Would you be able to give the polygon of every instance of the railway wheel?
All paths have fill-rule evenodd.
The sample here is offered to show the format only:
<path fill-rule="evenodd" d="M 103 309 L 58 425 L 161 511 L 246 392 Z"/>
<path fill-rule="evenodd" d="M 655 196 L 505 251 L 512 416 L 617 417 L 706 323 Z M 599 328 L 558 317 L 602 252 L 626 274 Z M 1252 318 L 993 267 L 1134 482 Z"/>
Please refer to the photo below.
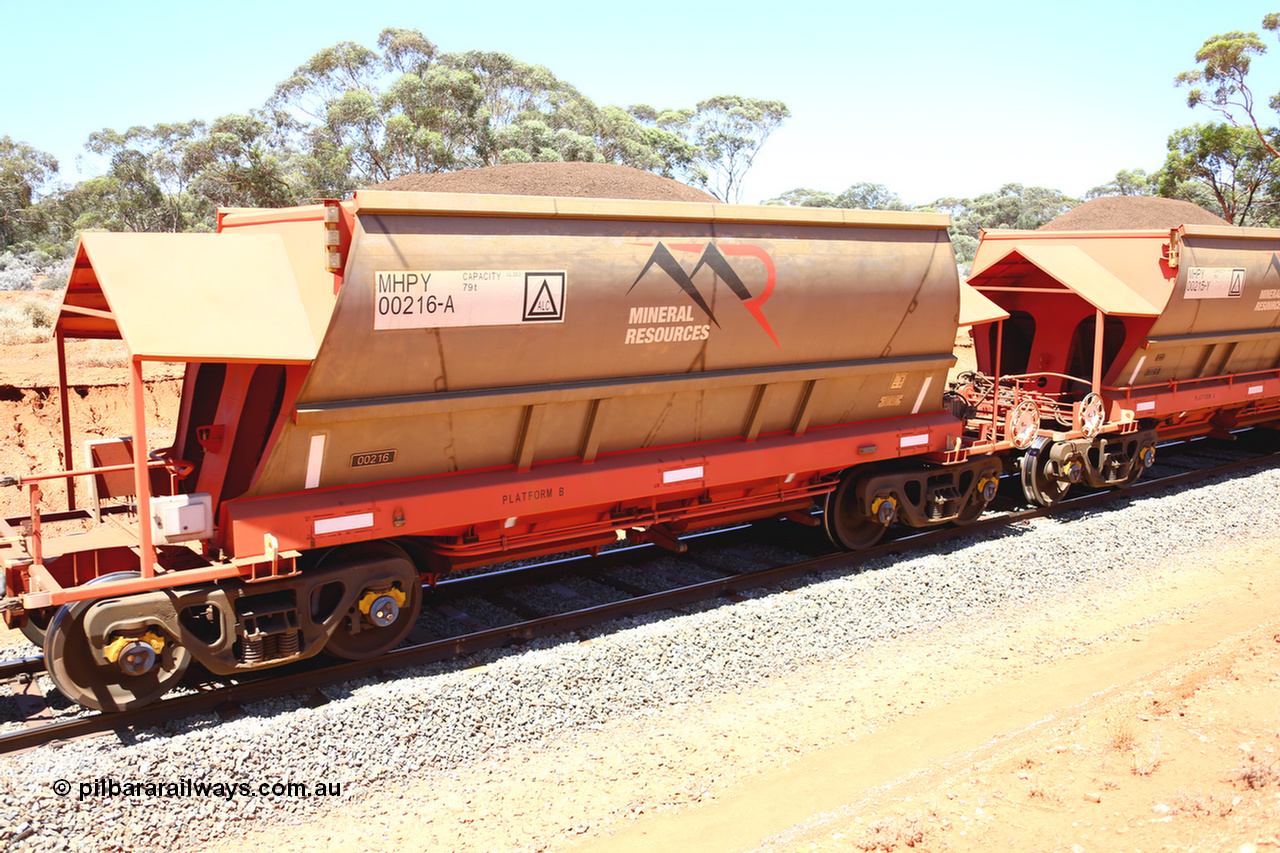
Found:
<path fill-rule="evenodd" d="M 1048 469 L 1051 444 L 1051 440 L 1041 435 L 1033 441 L 1030 449 L 1022 458 L 1020 464 L 1021 483 L 1026 500 L 1043 507 L 1053 506 L 1063 499 L 1068 492 L 1071 484 L 1051 476 Z"/>
<path fill-rule="evenodd" d="M 979 479 L 972 492 L 968 502 L 952 522 L 954 526 L 961 527 L 971 525 L 979 519 L 990 503 L 996 496 L 999 485 L 999 477 L 997 473 L 987 472 Z"/>
<path fill-rule="evenodd" d="M 857 486 L 862 477 L 846 475 L 836 490 L 827 495 L 824 507 L 823 524 L 828 537 L 836 546 L 846 550 L 855 551 L 868 548 L 876 544 L 896 517 L 896 503 L 891 496 L 883 498 L 873 505 L 870 514 L 864 514 L 860 509 L 857 494 Z"/>
<path fill-rule="evenodd" d="M 391 561 L 396 577 L 389 583 L 383 583 L 361 590 L 324 647 L 327 655 L 344 660 L 363 660 L 379 656 L 391 650 L 405 638 L 417 620 L 422 598 L 421 580 L 415 565 L 403 549 L 390 542 L 374 542 L 333 551 L 320 561 L 322 565 L 338 560 L 355 564 Z"/>
<path fill-rule="evenodd" d="M 986 507 L 986 502 L 977 497 L 973 497 L 965 506 L 951 523 L 958 527 L 963 527 L 968 526 L 976 522 L 981 516 Z"/>
<path fill-rule="evenodd" d="M 20 628 L 21 633 L 34 645 L 43 649 L 46 634 L 49 623 L 57 608 L 42 608 L 37 610 L 28 610 L 26 614 L 26 621 Z"/>
<path fill-rule="evenodd" d="M 1132 461 L 1129 473 L 1121 482 L 1117 483 L 1118 488 L 1125 489 L 1135 484 L 1140 478 L 1144 471 L 1154 463 L 1156 450 L 1154 443 L 1149 442 L 1140 447 L 1136 456 Z"/>
<path fill-rule="evenodd" d="M 109 712 L 130 710 L 147 704 L 163 695 L 181 679 L 191 659 L 190 653 L 183 647 L 150 631 L 138 638 L 117 640 L 116 663 L 99 663 L 84 630 L 84 617 L 96 602 L 82 601 L 62 606 L 56 610 L 47 627 L 44 650 L 48 672 L 58 690 L 70 700 L 86 707 Z M 139 577 L 139 572 L 128 571 L 109 574 L 89 582 L 86 586 L 104 582 Z"/>

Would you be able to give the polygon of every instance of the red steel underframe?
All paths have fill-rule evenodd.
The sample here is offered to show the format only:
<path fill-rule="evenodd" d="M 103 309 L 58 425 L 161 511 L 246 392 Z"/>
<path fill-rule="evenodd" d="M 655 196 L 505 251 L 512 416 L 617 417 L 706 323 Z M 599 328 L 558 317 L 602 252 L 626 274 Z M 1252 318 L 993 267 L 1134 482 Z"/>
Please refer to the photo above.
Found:
<path fill-rule="evenodd" d="M 1186 380 L 1172 380 L 1155 385 L 1111 387 L 1104 388 L 1107 401 L 1112 404 L 1112 416 L 1117 418 L 1120 409 L 1131 411 L 1136 419 L 1162 419 L 1184 413 L 1231 410 L 1248 405 L 1270 416 L 1280 413 L 1280 370 L 1270 370 Z"/>
<path fill-rule="evenodd" d="M 274 535 L 282 549 L 308 549 L 403 535 L 459 535 L 470 529 L 514 529 L 513 537 L 491 536 L 481 547 L 491 550 L 563 539 L 566 532 L 581 535 L 686 519 L 752 505 L 763 508 L 832 490 L 834 483 L 812 485 L 814 475 L 833 473 L 857 463 L 939 452 L 959 440 L 961 425 L 951 414 L 941 412 L 813 430 L 801 436 L 783 433 L 748 442 L 740 439 L 603 456 L 591 463 L 575 461 L 547 463 L 522 473 L 506 469 L 460 475 L 445 475 L 224 502 L 221 523 L 229 548 L 241 558 L 263 552 L 263 535 Z M 647 507 L 653 509 L 614 517 L 614 507 Z M 671 508 L 684 499 L 694 501 L 686 507 Z"/>
<path fill-rule="evenodd" d="M 302 550 L 395 537 L 457 535 L 476 527 L 515 531 L 513 536 L 495 535 L 482 543 L 498 559 L 503 548 L 545 543 L 721 513 L 757 509 L 766 516 L 774 506 L 823 495 L 835 487 L 835 482 L 813 483 L 815 476 L 834 473 L 857 463 L 937 453 L 959 442 L 962 425 L 948 413 L 939 412 L 856 424 L 764 436 L 752 442 L 739 439 L 602 456 L 590 464 L 575 460 L 547 463 L 523 472 L 508 469 L 452 474 L 225 501 L 220 508 L 220 527 L 225 549 L 236 558 L 195 568 L 168 571 L 158 565 L 154 576 L 95 585 L 62 587 L 45 568 L 30 567 L 34 588 L 24 595 L 24 606 L 32 609 L 143 591 L 257 575 L 268 560 L 266 536 L 274 537 L 277 560 L 289 560 Z M 621 504 L 632 508 L 648 506 L 653 510 L 614 517 L 613 510 Z"/>

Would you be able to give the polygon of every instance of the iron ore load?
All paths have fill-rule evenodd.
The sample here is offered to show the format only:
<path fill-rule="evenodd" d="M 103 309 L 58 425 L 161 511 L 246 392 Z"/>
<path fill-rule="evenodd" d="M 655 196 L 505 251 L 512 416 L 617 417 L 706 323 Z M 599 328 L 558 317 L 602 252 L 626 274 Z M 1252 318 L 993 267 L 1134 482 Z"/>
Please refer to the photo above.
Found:
<path fill-rule="evenodd" d="M 959 282 L 944 215 L 549 197 L 374 191 L 292 210 L 223 210 L 217 234 L 83 234 L 55 330 L 61 364 L 66 338 L 122 339 L 130 357 L 134 436 L 88 443 L 81 467 L 14 479 L 31 494 L 31 515 L 4 521 L 5 620 L 42 644 L 54 684 L 74 702 L 111 711 L 147 704 L 176 684 L 193 658 L 215 674 L 232 675 L 324 653 L 347 659 L 374 657 L 398 645 L 416 621 L 423 584 L 456 569 L 631 540 L 683 551 L 682 535 L 696 529 L 771 516 L 823 526 L 840 548 L 869 547 L 891 526 L 973 522 L 994 496 L 1002 472 L 1018 472 L 1032 501 L 1054 502 L 1076 481 L 1119 485 L 1137 479 L 1164 431 L 1183 436 L 1280 419 L 1280 310 L 1261 308 L 1280 285 L 1277 232 L 1161 232 L 1126 240 L 1094 235 L 986 235 L 970 287 Z M 147 360 L 185 364 L 177 429 L 164 446 L 150 446 L 140 370 Z M 40 483 L 77 477 L 90 484 L 90 507 L 43 508 Z M 947 386 L 959 326 L 974 325 L 980 369 Z M 43 536 L 41 520 L 91 519 L 87 533 Z M 73 459 L 63 380 L 64 459 Z"/>

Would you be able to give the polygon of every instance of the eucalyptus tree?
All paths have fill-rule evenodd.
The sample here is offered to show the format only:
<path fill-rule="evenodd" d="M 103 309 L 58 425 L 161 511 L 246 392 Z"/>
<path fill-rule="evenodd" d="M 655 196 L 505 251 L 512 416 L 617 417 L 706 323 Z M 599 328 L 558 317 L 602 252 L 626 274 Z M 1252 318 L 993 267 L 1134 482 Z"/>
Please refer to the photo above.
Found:
<path fill-rule="evenodd" d="M 1272 157 L 1280 158 L 1277 129 L 1269 124 L 1270 119 L 1260 114 L 1261 108 L 1248 80 L 1253 58 L 1266 54 L 1267 46 L 1255 32 L 1231 31 L 1208 38 L 1195 56 L 1197 67 L 1175 77 L 1175 84 L 1189 87 L 1187 102 L 1190 107 L 1202 106 L 1218 114 L 1229 124 L 1238 128 L 1249 128 L 1260 144 Z M 1264 30 L 1280 33 L 1280 14 L 1272 13 L 1265 16 L 1262 23 Z M 1280 110 L 1280 92 L 1269 98 L 1267 102 L 1272 111 Z"/>
<path fill-rule="evenodd" d="M 764 204 L 815 207 L 823 207 L 870 210 L 912 210 L 911 206 L 883 184 L 866 182 L 860 182 L 852 185 L 841 192 L 835 193 L 804 188 L 792 189 L 772 199 L 766 200 Z"/>
<path fill-rule="evenodd" d="M 343 197 L 354 187 L 351 174 L 373 175 L 375 181 L 384 179 L 382 140 L 383 123 L 378 101 L 386 68 L 383 59 L 377 52 L 352 41 L 344 41 L 318 51 L 277 86 L 267 106 L 285 131 L 293 136 L 305 153 L 304 171 L 308 181 L 321 195 Z"/>
<path fill-rule="evenodd" d="M 64 194 L 64 200 L 73 217 L 67 224 L 76 230 L 87 228 L 134 231 L 183 231 L 212 226 L 214 206 L 188 193 L 190 175 L 183 169 L 182 162 L 187 146 L 206 131 L 205 122 L 194 120 L 188 122 L 162 123 L 151 127 L 135 126 L 123 131 L 106 128 L 91 134 L 85 148 L 107 159 L 109 165 L 105 173 L 80 182 Z"/>
<path fill-rule="evenodd" d="M 1228 124 L 1211 124 L 1181 128 L 1170 135 L 1168 142 L 1169 153 L 1162 172 L 1160 194 L 1169 197 L 1185 197 L 1188 193 L 1187 184 L 1199 184 L 1207 190 L 1213 201 L 1210 209 L 1234 225 L 1265 224 L 1275 216 L 1280 195 L 1280 163 L 1252 129 Z"/>
<path fill-rule="evenodd" d="M 0 251 L 19 243 L 38 239 L 41 231 L 40 213 L 37 203 L 44 192 L 50 189 L 58 171 L 58 163 L 54 156 L 6 136 L 0 137 Z"/>
<path fill-rule="evenodd" d="M 305 200 L 310 194 L 300 171 L 295 164 L 296 157 L 275 124 L 264 114 L 253 112 L 247 114 L 228 114 L 217 119 L 184 146 L 180 166 L 187 180 L 189 192 L 203 202 L 219 207 L 279 207 L 293 205 Z"/>
<path fill-rule="evenodd" d="M 691 119 L 692 142 L 700 149 L 700 164 L 708 174 L 707 188 L 723 201 L 736 202 L 740 199 L 743 179 L 766 140 L 791 113 L 782 101 L 757 99 L 734 95 L 720 95 L 699 102 Z"/>
<path fill-rule="evenodd" d="M 1001 229 L 1033 230 L 1043 225 L 1077 205 L 1080 201 L 1055 189 L 1035 186 L 1029 187 L 1019 183 L 1007 183 L 995 191 L 982 194 L 972 198 L 940 198 L 919 209 L 947 212 L 952 218 L 950 233 L 957 261 L 966 266 L 973 260 L 982 231 Z"/>
<path fill-rule="evenodd" d="M 841 206 L 837 203 L 837 193 L 809 188 L 801 188 L 797 187 L 784 192 L 777 196 L 763 201 L 764 205 L 832 208 Z"/>
<path fill-rule="evenodd" d="M 627 113 L 635 122 L 640 145 L 645 146 L 660 163 L 660 167 L 650 170 L 667 177 L 680 180 L 695 186 L 705 187 L 710 177 L 704 163 L 704 152 L 692 138 L 692 123 L 696 112 L 691 108 L 669 108 L 657 109 L 644 103 L 629 106 Z"/>
<path fill-rule="evenodd" d="M 1086 200 L 1107 196 L 1149 196 L 1158 194 L 1161 173 L 1149 174 L 1142 168 L 1131 170 L 1119 170 L 1113 179 L 1105 184 L 1094 187 L 1087 191 L 1085 195 Z"/>
<path fill-rule="evenodd" d="M 601 111 L 582 93 L 544 67 L 523 62 L 503 53 L 478 51 L 443 53 L 417 30 L 387 28 L 378 37 L 380 53 L 348 41 L 320 51 L 278 86 L 269 106 L 281 112 L 310 158 L 310 173 L 322 182 L 348 190 L 361 184 L 378 183 L 406 173 L 428 172 L 527 160 L 603 160 Z"/>

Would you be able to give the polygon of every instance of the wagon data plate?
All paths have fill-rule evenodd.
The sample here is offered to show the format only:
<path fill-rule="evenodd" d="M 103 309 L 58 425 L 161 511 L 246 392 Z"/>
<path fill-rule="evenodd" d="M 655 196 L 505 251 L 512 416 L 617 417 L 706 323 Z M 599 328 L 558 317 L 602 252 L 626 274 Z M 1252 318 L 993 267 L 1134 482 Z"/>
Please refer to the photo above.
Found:
<path fill-rule="evenodd" d="M 1190 267 L 1188 272 L 1184 289 L 1185 299 L 1205 299 L 1237 298 L 1242 297 L 1245 274 L 1244 268 L 1211 267 Z"/>
<path fill-rule="evenodd" d="M 567 276 L 565 271 L 496 270 L 400 270 L 375 272 L 374 291 L 374 330 L 379 330 L 559 323 L 564 321 Z"/>

